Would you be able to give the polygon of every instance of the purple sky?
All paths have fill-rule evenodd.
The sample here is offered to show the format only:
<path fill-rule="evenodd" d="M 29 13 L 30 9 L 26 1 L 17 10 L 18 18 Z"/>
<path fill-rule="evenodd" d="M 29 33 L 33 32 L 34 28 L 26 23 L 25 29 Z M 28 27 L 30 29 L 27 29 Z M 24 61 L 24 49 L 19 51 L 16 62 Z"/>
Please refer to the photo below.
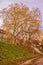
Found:
<path fill-rule="evenodd" d="M 30 9 L 35 8 L 39 7 L 38 8 L 40 9 L 42 17 L 42 22 L 43 20 L 43 0 L 0 0 L 0 10 L 4 8 L 8 7 L 8 5 L 10 5 L 12 3 L 22 3 L 30 7 Z M 0 18 L 0 26 L 2 24 L 2 20 Z M 42 27 L 43 30 L 43 22 L 41 27 Z"/>

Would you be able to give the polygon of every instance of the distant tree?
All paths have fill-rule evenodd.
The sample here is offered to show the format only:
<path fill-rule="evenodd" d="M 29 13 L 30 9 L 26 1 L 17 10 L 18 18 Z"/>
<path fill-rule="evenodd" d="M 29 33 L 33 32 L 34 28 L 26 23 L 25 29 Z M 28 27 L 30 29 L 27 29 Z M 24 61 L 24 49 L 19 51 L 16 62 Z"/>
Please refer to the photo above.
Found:
<path fill-rule="evenodd" d="M 23 40 L 24 43 L 29 41 L 31 39 L 31 35 L 32 35 L 34 31 L 39 29 L 41 22 L 41 17 L 40 10 L 37 8 L 32 10 L 32 11 L 26 6 L 22 4 L 14 4 L 16 5 L 12 5 L 7 9 L 3 10 L 2 14 L 3 14 L 4 17 L 3 22 L 3 29 L 5 29 L 9 35 L 9 32 L 13 34 L 13 37 L 14 35 L 13 40 L 14 42 L 14 37 L 17 39 L 22 40 Z"/>

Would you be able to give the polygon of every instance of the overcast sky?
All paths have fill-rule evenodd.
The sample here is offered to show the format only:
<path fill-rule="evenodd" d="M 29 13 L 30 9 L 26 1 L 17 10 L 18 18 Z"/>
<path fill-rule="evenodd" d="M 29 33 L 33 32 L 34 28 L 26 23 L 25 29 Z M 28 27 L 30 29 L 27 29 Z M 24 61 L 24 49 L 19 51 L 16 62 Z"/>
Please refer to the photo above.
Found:
<path fill-rule="evenodd" d="M 22 3 L 26 5 L 32 9 L 33 8 L 39 8 L 41 12 L 42 18 L 42 22 L 43 20 L 43 0 L 0 0 L 0 10 L 4 8 L 8 7 L 8 5 L 10 5 L 12 3 Z M 0 25 L 2 21 L 0 19 Z M 43 28 L 43 22 L 41 27 Z"/>

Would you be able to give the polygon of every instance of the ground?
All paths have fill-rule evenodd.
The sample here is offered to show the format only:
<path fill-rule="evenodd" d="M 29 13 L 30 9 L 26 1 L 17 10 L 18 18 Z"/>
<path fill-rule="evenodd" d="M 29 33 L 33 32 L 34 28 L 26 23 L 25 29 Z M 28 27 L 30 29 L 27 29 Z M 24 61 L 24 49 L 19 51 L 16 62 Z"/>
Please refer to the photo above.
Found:
<path fill-rule="evenodd" d="M 32 65 L 43 65 L 43 57 L 38 59 L 37 58 L 37 62 L 36 60 Z"/>
<path fill-rule="evenodd" d="M 20 61 L 20 63 L 30 59 L 31 58 L 35 57 L 36 55 L 33 54 L 28 51 L 26 51 L 20 47 L 14 44 L 9 44 L 4 42 L 0 42 L 0 65 L 18 65 L 19 63 Z"/>

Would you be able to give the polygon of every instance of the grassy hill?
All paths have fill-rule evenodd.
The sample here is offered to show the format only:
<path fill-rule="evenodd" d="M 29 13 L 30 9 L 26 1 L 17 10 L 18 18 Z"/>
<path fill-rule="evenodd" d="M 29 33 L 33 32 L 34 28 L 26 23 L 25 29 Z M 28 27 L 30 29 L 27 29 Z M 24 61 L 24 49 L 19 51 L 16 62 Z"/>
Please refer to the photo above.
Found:
<path fill-rule="evenodd" d="M 17 63 L 25 60 L 35 56 L 35 55 L 29 52 L 24 50 L 16 45 L 11 44 L 13 45 L 9 44 L 8 44 L 4 42 L 0 42 L 0 65 L 19 65 Z"/>

